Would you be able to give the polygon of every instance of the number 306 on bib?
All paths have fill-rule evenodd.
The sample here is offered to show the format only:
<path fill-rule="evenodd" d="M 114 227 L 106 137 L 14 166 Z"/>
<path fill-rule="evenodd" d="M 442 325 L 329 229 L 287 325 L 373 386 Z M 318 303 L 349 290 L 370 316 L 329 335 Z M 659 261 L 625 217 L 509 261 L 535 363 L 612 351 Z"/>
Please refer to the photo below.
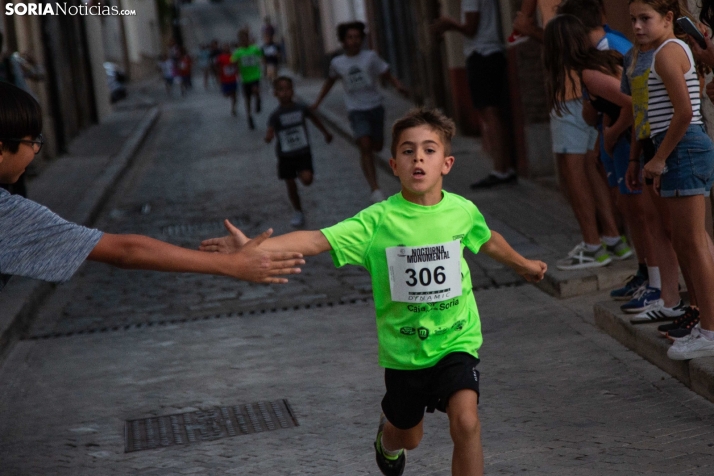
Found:
<path fill-rule="evenodd" d="M 438 302 L 462 295 L 461 282 L 461 250 L 459 240 L 450 242 L 432 245 L 413 247 L 402 246 L 387 248 L 386 252 L 389 271 L 391 296 L 393 302 Z"/>

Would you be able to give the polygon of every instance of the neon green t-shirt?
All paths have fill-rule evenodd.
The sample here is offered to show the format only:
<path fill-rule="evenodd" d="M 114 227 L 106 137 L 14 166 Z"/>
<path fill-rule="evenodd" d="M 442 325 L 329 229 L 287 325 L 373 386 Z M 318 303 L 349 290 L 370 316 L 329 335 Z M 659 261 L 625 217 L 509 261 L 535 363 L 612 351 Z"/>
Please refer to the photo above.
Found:
<path fill-rule="evenodd" d="M 240 47 L 234 51 L 231 57 L 231 62 L 239 62 L 240 75 L 243 83 L 248 83 L 260 80 L 261 76 L 261 67 L 260 63 L 262 52 L 260 48 L 256 45 L 251 45 L 247 47 Z"/>
<path fill-rule="evenodd" d="M 333 261 L 337 267 L 349 264 L 364 266 L 371 274 L 376 313 L 380 365 L 385 368 L 409 370 L 431 367 L 447 354 L 454 352 L 467 352 L 477 357 L 482 341 L 480 319 L 473 294 L 469 268 L 463 256 L 463 248 L 468 247 L 474 254 L 490 239 L 491 233 L 477 207 L 467 199 L 444 191 L 442 200 L 434 206 L 422 206 L 409 202 L 399 193 L 364 210 L 355 216 L 330 227 L 321 230 L 331 245 Z"/>

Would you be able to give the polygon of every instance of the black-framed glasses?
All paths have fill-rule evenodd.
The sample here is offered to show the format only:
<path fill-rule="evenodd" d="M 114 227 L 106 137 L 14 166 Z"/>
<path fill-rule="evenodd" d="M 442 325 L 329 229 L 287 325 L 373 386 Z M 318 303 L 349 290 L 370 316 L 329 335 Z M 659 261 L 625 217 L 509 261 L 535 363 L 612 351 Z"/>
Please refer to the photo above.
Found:
<path fill-rule="evenodd" d="M 36 139 L 32 140 L 23 139 L 7 138 L 0 138 L 0 141 L 16 142 L 25 143 L 31 145 L 33 149 L 34 154 L 38 154 L 41 150 L 43 146 L 44 142 L 44 138 L 42 134 L 39 134 Z"/>

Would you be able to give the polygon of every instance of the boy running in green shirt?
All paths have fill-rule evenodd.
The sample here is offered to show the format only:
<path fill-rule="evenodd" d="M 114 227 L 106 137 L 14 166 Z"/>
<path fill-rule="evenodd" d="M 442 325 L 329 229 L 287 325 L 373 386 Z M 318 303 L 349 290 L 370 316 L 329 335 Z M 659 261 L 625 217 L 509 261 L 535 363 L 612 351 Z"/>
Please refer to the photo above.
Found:
<path fill-rule="evenodd" d="M 423 412 L 437 409 L 448 414 L 454 447 L 452 469 L 455 475 L 483 475 L 483 461 L 477 405 L 479 388 L 478 351 L 482 343 L 480 319 L 473 293 L 469 269 L 463 257 L 464 246 L 475 253 L 481 250 L 494 259 L 511 267 L 531 283 L 541 280 L 547 268 L 545 263 L 526 259 L 513 250 L 499 233 L 489 230 L 481 213 L 470 200 L 442 190 L 443 176 L 450 172 L 455 159 L 450 154 L 450 143 L 455 131 L 454 123 L 439 111 L 422 109 L 410 112 L 393 125 L 390 166 L 402 185 L 401 192 L 362 211 L 354 217 L 319 231 L 299 231 L 266 240 L 263 245 L 268 250 L 292 249 L 310 256 L 329 250 L 337 267 L 349 264 L 364 266 L 371 274 L 377 322 L 380 365 L 385 368 L 386 394 L 382 401 L 383 412 L 375 443 L 377 463 L 382 473 L 389 476 L 402 474 L 406 461 L 405 451 L 415 448 L 423 437 Z M 232 235 L 204 241 L 200 247 L 205 251 L 231 252 L 248 240 L 238 229 L 225 222 Z"/>
<path fill-rule="evenodd" d="M 256 45 L 250 43 L 250 38 L 248 30 L 243 29 L 238 32 L 239 46 L 233 53 L 230 60 L 238 65 L 245 99 L 246 110 L 250 129 L 255 129 L 255 124 L 251 112 L 251 97 L 255 95 L 256 101 L 255 113 L 260 113 L 261 109 L 260 85 L 261 73 L 261 66 L 262 50 Z"/>

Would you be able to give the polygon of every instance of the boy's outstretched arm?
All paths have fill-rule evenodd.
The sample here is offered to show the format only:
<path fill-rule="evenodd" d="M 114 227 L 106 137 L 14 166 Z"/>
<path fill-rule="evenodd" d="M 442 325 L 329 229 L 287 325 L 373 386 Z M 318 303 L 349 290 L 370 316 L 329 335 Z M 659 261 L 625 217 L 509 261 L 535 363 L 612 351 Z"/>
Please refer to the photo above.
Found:
<path fill-rule="evenodd" d="M 316 127 L 320 130 L 324 137 L 326 142 L 330 144 L 333 138 L 331 133 L 327 129 L 317 115 L 312 109 L 308 109 L 306 114 L 309 119 L 314 123 Z"/>
<path fill-rule="evenodd" d="M 513 249 L 500 234 L 492 230 L 491 238 L 479 249 L 495 260 L 510 267 L 530 282 L 537 282 L 543 279 L 544 275 L 547 270 L 547 264 L 541 261 L 526 259 Z"/>
<path fill-rule="evenodd" d="M 305 256 L 313 256 L 332 249 L 328 241 L 321 231 L 316 230 L 314 231 L 298 231 L 278 236 L 274 238 L 267 239 L 261 244 L 261 248 L 267 251 L 276 252 L 283 252 L 286 250 L 297 252 Z M 199 250 L 208 252 L 231 253 L 241 250 L 245 245 L 251 241 L 237 228 L 230 223 L 229 220 L 225 220 L 224 225 L 230 234 L 223 237 L 204 240 L 200 245 Z"/>
<path fill-rule="evenodd" d="M 324 98 L 329 92 L 336 82 L 336 78 L 328 77 L 323 85 L 318 97 L 315 101 L 310 107 L 313 111 L 317 109 Z"/>
<path fill-rule="evenodd" d="M 300 273 L 299 265 L 304 264 L 301 254 L 296 252 L 275 252 L 267 250 L 260 245 L 271 235 L 272 230 L 268 230 L 255 239 L 247 241 L 244 246 L 228 255 L 210 254 L 184 248 L 141 235 L 130 235 L 104 234 L 87 259 L 102 262 L 126 269 L 139 269 L 174 272 L 187 272 L 222 275 L 259 283 L 284 283 L 288 280 L 278 276 Z"/>

